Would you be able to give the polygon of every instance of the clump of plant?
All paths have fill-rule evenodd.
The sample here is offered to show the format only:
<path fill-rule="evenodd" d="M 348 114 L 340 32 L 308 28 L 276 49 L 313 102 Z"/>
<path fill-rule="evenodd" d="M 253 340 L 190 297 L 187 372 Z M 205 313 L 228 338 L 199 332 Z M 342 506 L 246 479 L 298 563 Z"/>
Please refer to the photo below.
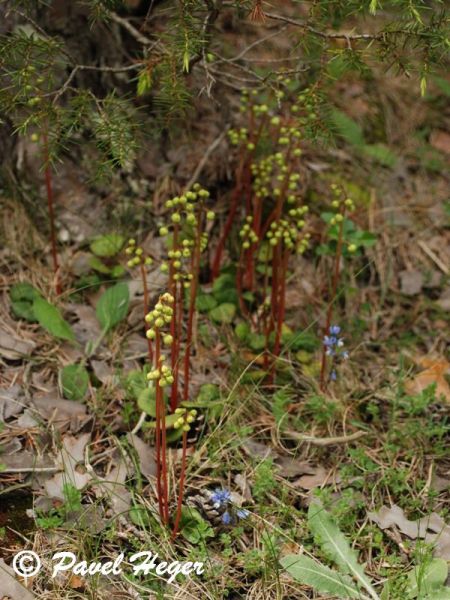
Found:
<path fill-rule="evenodd" d="M 329 594 L 344 600 L 350 598 L 379 600 L 390 597 L 391 581 L 387 581 L 383 590 L 379 595 L 376 585 L 365 572 L 364 565 L 359 562 L 357 553 L 320 502 L 316 499 L 310 505 L 308 513 L 308 525 L 325 558 L 336 566 L 332 569 L 324 563 L 303 554 L 290 554 L 283 557 L 280 561 L 283 568 L 296 580 L 313 588 L 319 594 Z M 449 567 L 443 559 L 425 560 L 411 569 L 403 575 L 402 596 L 410 599 L 435 600 L 448 598 L 449 588 L 445 586 Z"/>
<path fill-rule="evenodd" d="M 166 239 L 168 248 L 167 261 L 163 262 L 160 268 L 169 275 L 168 288 L 174 299 L 174 316 L 171 326 L 171 334 L 174 340 L 174 345 L 171 357 L 171 363 L 174 376 L 174 380 L 171 391 L 171 408 L 172 412 L 176 410 L 180 397 L 186 402 L 189 397 L 189 390 L 192 344 L 194 329 L 196 303 L 201 265 L 201 254 L 205 250 L 208 238 L 206 230 L 206 222 L 214 220 L 216 214 L 206 205 L 210 193 L 198 184 L 194 184 L 193 188 L 183 194 L 166 201 L 166 207 L 170 216 L 168 222 L 160 227 L 159 233 Z M 187 313 L 185 337 L 184 355 L 182 359 L 181 347 L 185 309 Z M 179 374 L 182 363 L 184 381 L 182 395 L 179 391 Z M 184 299 L 186 295 L 186 310 Z"/>
<path fill-rule="evenodd" d="M 296 98 L 282 103 L 284 92 L 279 89 L 276 100 L 282 104 L 270 108 L 266 103 L 258 103 L 254 94 L 243 93 L 241 100 L 241 111 L 247 119 L 248 126 L 228 132 L 231 144 L 236 147 L 237 159 L 235 186 L 230 199 L 230 209 L 219 240 L 212 266 L 212 277 L 216 278 L 219 272 L 225 243 L 236 220 L 241 217 L 244 221 L 239 231 L 240 242 L 237 263 L 236 285 L 241 314 L 250 320 L 254 329 L 264 340 L 264 365 L 273 380 L 275 362 L 280 353 L 285 314 L 286 283 L 291 255 L 305 253 L 311 236 L 306 219 L 309 208 L 305 203 L 304 184 L 304 173 L 301 162 L 302 150 L 301 146 L 302 130 L 308 123 L 319 122 L 304 94 L 298 94 Z M 262 307 L 255 316 L 252 309 L 258 305 Z M 291 84 L 290 80 L 284 80 L 285 85 Z"/>

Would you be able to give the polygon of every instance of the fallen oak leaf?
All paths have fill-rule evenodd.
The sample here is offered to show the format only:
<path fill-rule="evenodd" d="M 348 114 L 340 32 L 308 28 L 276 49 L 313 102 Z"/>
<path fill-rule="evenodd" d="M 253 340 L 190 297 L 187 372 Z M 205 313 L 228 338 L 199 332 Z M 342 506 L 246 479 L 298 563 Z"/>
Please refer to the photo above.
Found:
<path fill-rule="evenodd" d="M 450 370 L 450 363 L 444 359 L 433 359 L 428 357 L 424 357 L 417 362 L 425 369 L 420 372 L 412 379 L 405 383 L 405 390 L 410 395 L 418 395 L 431 385 L 435 384 L 436 388 L 436 396 L 438 399 L 443 396 L 446 402 L 450 404 L 450 387 L 444 375 Z"/>
<path fill-rule="evenodd" d="M 428 543 L 434 545 L 433 556 L 439 558 L 450 560 L 450 528 L 438 514 L 434 512 L 427 516 L 413 521 L 409 520 L 402 509 L 397 504 L 390 507 L 384 506 L 377 512 L 368 512 L 368 518 L 377 524 L 382 530 L 396 527 L 405 535 L 411 539 L 423 539 Z"/>

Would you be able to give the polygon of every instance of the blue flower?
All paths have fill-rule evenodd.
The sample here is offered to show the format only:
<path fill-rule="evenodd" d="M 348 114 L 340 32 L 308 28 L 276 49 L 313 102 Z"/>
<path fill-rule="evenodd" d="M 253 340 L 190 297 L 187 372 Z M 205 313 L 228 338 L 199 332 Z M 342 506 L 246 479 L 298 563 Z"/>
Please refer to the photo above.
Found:
<path fill-rule="evenodd" d="M 341 331 L 341 327 L 337 325 L 332 325 L 331 327 L 330 325 L 329 333 L 333 335 L 339 335 L 340 331 Z"/>
<path fill-rule="evenodd" d="M 330 378 L 332 381 L 336 381 L 337 379 L 337 374 L 335 370 L 332 370 L 330 374 Z"/>
<path fill-rule="evenodd" d="M 232 519 L 231 514 L 227 511 L 223 513 L 222 517 L 222 521 L 224 525 L 228 525 L 231 524 Z"/>
<path fill-rule="evenodd" d="M 211 499 L 214 504 L 216 508 L 226 505 L 231 501 L 231 494 L 230 490 L 217 488 L 211 495 Z"/>
<path fill-rule="evenodd" d="M 246 509 L 238 509 L 236 512 L 238 519 L 245 519 L 249 516 L 250 512 Z"/>

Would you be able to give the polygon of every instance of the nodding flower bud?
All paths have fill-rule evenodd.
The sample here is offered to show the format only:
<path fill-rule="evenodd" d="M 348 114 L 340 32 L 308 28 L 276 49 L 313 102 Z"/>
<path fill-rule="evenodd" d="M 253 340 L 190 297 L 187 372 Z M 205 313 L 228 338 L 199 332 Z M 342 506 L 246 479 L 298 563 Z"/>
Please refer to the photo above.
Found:
<path fill-rule="evenodd" d="M 128 255 L 129 255 L 133 254 L 134 250 L 134 248 L 132 247 L 128 247 L 125 249 L 125 253 Z"/>
<path fill-rule="evenodd" d="M 148 266 L 153 264 L 153 259 L 150 257 L 146 257 L 144 263 Z"/>
<path fill-rule="evenodd" d="M 155 320 L 155 325 L 158 329 L 159 328 L 163 327 L 165 322 L 163 318 L 159 317 Z"/>
<path fill-rule="evenodd" d="M 167 227 L 163 226 L 159 228 L 159 233 L 161 236 L 165 236 L 168 235 L 169 231 Z"/>
<path fill-rule="evenodd" d="M 156 333 L 153 329 L 149 329 L 146 331 L 146 335 L 147 339 L 151 340 L 155 338 L 156 334 Z"/>
<path fill-rule="evenodd" d="M 128 245 L 130 246 L 134 246 L 136 244 L 136 240 L 132 238 L 128 240 Z"/>
<path fill-rule="evenodd" d="M 169 304 L 173 304 L 174 300 L 174 299 L 173 295 L 167 292 L 163 294 L 161 298 L 164 302 L 168 302 Z"/>
<path fill-rule="evenodd" d="M 211 221 L 215 219 L 215 215 L 214 211 L 210 210 L 212 211 L 208 211 L 206 215 L 207 220 L 209 220 Z"/>
<path fill-rule="evenodd" d="M 171 217 L 172 222 L 176 223 L 180 223 L 181 219 L 181 217 L 179 213 L 173 213 Z"/>
<path fill-rule="evenodd" d="M 336 222 L 342 222 L 344 218 L 342 214 L 338 213 L 340 214 L 336 214 L 334 218 Z"/>
<path fill-rule="evenodd" d="M 137 248 L 136 249 L 135 253 L 137 256 L 141 256 L 143 253 L 143 249 L 139 247 Z"/>
<path fill-rule="evenodd" d="M 173 343 L 173 337 L 170 335 L 168 334 L 163 337 L 163 344 L 166 346 L 171 346 Z"/>
<path fill-rule="evenodd" d="M 161 272 L 166 273 L 169 271 L 169 265 L 168 267 L 167 263 L 162 263 L 160 266 L 160 268 Z"/>
<path fill-rule="evenodd" d="M 127 266 L 131 268 L 134 266 L 134 259 L 129 259 L 131 260 L 127 261 Z"/>
<path fill-rule="evenodd" d="M 357 250 L 357 246 L 354 244 L 350 244 L 348 247 L 348 251 L 352 253 L 353 253 Z"/>

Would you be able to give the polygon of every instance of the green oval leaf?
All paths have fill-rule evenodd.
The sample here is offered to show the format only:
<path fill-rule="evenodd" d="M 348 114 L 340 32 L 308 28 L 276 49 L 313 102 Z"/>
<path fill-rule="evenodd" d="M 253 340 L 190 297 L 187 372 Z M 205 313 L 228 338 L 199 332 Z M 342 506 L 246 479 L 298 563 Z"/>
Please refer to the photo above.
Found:
<path fill-rule="evenodd" d="M 88 389 L 89 381 L 89 375 L 86 369 L 83 365 L 72 364 L 66 366 L 60 370 L 60 382 L 63 396 L 68 399 L 80 401 L 84 398 Z"/>
<path fill-rule="evenodd" d="M 126 317 L 128 311 L 129 301 L 129 293 L 128 286 L 122 282 L 113 286 L 106 290 L 99 300 L 96 307 L 96 312 L 97 318 L 103 331 L 108 331 Z"/>
<path fill-rule="evenodd" d="M 96 238 L 91 242 L 90 247 L 91 251 L 98 257 L 110 257 L 114 256 L 119 253 L 123 246 L 125 240 L 123 236 L 119 234 L 112 233 L 102 236 Z"/>
<path fill-rule="evenodd" d="M 37 297 L 33 303 L 33 312 L 40 325 L 51 334 L 61 339 L 70 340 L 74 340 L 75 338 L 73 331 L 69 324 L 63 318 L 58 308 L 51 304 L 41 297 Z"/>
<path fill-rule="evenodd" d="M 236 305 L 229 303 L 223 303 L 209 311 L 209 315 L 216 323 L 225 324 L 230 324 L 233 320 L 236 313 Z"/>

